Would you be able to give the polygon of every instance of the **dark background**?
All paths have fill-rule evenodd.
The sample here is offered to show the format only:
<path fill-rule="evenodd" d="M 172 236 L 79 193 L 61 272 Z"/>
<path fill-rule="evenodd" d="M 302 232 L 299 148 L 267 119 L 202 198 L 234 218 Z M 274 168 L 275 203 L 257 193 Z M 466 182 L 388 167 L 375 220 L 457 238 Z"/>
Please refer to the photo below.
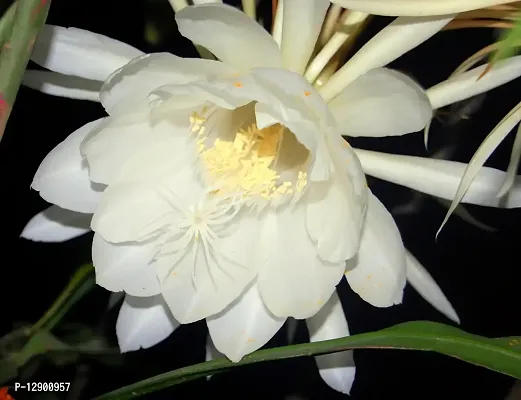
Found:
<path fill-rule="evenodd" d="M 1 223 L 0 283 L 2 296 L 0 319 L 3 334 L 18 324 L 36 322 L 65 286 L 77 267 L 90 259 L 90 235 L 60 244 L 31 243 L 18 237 L 26 222 L 35 214 L 48 206 L 30 187 L 32 177 L 44 156 L 76 128 L 105 114 L 99 104 L 49 96 L 21 87 L 7 131 L 0 145 Z M 502 210 L 473 206 L 466 208 L 482 221 L 498 229 L 495 233 L 484 232 L 453 216 L 436 243 L 434 237 L 446 210 L 430 197 L 423 195 L 419 213 L 395 217 L 406 245 L 429 270 L 459 313 L 462 328 L 469 332 L 492 337 L 521 335 L 520 269 L 517 256 L 520 244 L 519 210 Z M 434 399 L 445 398 L 504 399 L 513 383 L 511 378 L 437 354 L 388 350 L 355 351 L 357 377 L 352 392 L 353 399 Z M 53 0 L 48 23 L 83 28 L 124 41 L 146 52 L 168 51 L 181 56 L 197 56 L 192 44 L 177 33 L 173 14 L 166 0 L 149 3 L 141 0 L 123 1 L 77 1 Z M 162 372 L 203 361 L 206 330 L 204 321 L 180 328 L 165 341 L 150 349 L 125 355 L 119 367 L 108 366 L 97 360 L 82 359 L 76 364 L 59 367 L 45 359 L 39 361 L 33 381 L 76 381 L 78 392 L 68 399 L 86 399 Z M 321 382 L 312 357 L 244 367 L 215 377 L 208 382 L 203 379 L 143 397 L 157 399 L 243 398 L 248 399 L 346 399 Z M 498 33 L 484 28 L 440 33 L 391 65 L 417 79 L 425 88 L 445 79 L 465 58 L 496 39 Z M 484 137 L 521 98 L 519 81 L 514 81 L 487 94 L 481 106 L 469 119 L 451 125 L 443 118 L 434 122 L 431 132 L 431 152 L 449 143 L 458 144 L 453 160 L 468 161 Z M 374 308 L 352 293 L 344 281 L 341 286 L 344 308 L 353 334 L 379 329 L 410 320 L 428 320 L 450 323 L 423 300 L 411 287 L 407 287 L 403 304 L 387 309 Z M 107 335 L 111 343 L 116 344 L 114 327 L 118 306 L 108 316 L 105 312 L 109 293 L 97 287 L 66 316 L 67 321 L 88 324 Z M 351 141 L 355 146 L 382 151 L 427 156 L 421 132 L 406 137 Z M 371 188 L 389 209 L 412 199 L 413 191 L 376 180 L 369 180 Z M 147 17 L 163 23 L 163 41 L 153 47 L 144 40 L 144 28 Z M 486 165 L 506 170 L 513 137 L 509 137 Z M 391 20 L 376 17 L 361 38 L 358 47 Z M 282 331 L 268 345 L 284 345 L 285 336 Z M 308 341 L 302 323 L 298 331 L 298 342 Z M 27 398 L 18 391 L 16 400 Z M 457 116 L 454 106 L 449 112 Z"/>

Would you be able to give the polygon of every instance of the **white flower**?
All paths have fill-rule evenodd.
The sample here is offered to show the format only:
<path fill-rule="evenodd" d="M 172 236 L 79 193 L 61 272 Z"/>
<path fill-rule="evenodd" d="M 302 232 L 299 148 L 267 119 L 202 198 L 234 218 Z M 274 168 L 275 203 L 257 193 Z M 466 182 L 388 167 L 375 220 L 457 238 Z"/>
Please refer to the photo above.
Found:
<path fill-rule="evenodd" d="M 396 225 L 382 203 L 366 189 L 363 171 L 352 148 L 345 144 L 340 134 L 355 136 L 400 135 L 421 130 L 431 118 L 432 108 L 423 90 L 408 77 L 381 67 L 422 42 L 444 26 L 452 17 L 409 20 L 409 25 L 396 21 L 369 42 L 319 94 L 300 74 L 311 53 L 318 31 L 306 32 L 289 11 L 296 2 L 286 3 L 284 39 L 296 46 L 279 48 L 270 36 L 243 13 L 221 4 L 186 8 L 176 16 L 179 28 L 186 37 L 212 51 L 220 61 L 182 59 L 168 54 L 145 55 L 111 39 L 80 30 L 46 27 L 37 44 L 33 60 L 57 73 L 29 74 L 32 83 L 48 93 L 92 100 L 95 91 L 110 116 L 83 126 L 52 151 L 42 163 L 31 186 L 55 206 L 31 220 L 21 235 L 34 240 L 60 240 L 79 235 L 86 214 L 93 214 L 93 259 L 99 284 L 113 291 L 123 290 L 128 293 L 117 324 L 121 350 L 148 347 L 164 339 L 179 324 L 206 318 L 215 347 L 233 361 L 263 346 L 289 317 L 307 318 L 314 341 L 350 334 L 332 295 L 344 273 L 353 290 L 374 306 L 385 307 L 401 302 L 406 277 L 431 303 L 454 319 L 458 317 L 431 277 L 405 251 Z M 431 191 L 447 196 L 462 174 L 458 166 L 448 161 L 435 171 L 425 168 L 431 160 L 385 155 L 359 150 L 363 168 L 376 176 L 386 171 L 388 179 L 412 187 L 432 173 Z M 352 379 L 339 380 L 334 369 L 320 368 L 330 385 L 348 393 Z M 310 16 L 321 1 L 310 1 L 304 9 Z M 409 163 L 410 169 L 394 168 L 401 159 Z M 349 352 L 341 355 L 351 369 Z M 150 320 L 162 328 L 149 330 Z"/>

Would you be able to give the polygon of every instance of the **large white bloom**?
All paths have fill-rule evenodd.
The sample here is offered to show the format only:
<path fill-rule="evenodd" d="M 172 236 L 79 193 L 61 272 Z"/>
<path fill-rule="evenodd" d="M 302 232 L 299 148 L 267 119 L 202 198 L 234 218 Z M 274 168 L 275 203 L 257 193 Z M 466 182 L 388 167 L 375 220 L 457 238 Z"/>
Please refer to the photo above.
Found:
<path fill-rule="evenodd" d="M 233 361 L 267 343 L 288 317 L 307 318 L 312 341 L 349 335 L 334 289 L 344 275 L 357 294 L 375 306 L 387 307 L 401 302 L 406 278 L 436 307 L 457 321 L 456 314 L 431 277 L 404 248 L 397 228 L 390 214 L 365 185 L 364 171 L 424 191 L 452 199 L 462 172 L 457 163 L 429 165 L 421 158 L 394 156 L 358 150 L 358 157 L 340 135 L 371 136 L 400 135 L 421 130 L 431 118 L 432 107 L 424 91 L 408 77 L 382 67 L 434 34 L 450 21 L 450 17 L 395 21 L 360 50 L 323 91 L 319 93 L 302 76 L 319 31 L 303 32 L 300 19 L 292 19 L 292 10 L 318 17 L 311 26 L 319 26 L 325 14 L 324 1 L 286 2 L 282 52 L 267 32 L 239 11 L 223 5 L 189 7 L 176 15 L 181 34 L 210 50 L 220 61 L 184 59 L 168 54 L 145 55 L 123 43 L 82 30 L 47 26 L 35 47 L 34 61 L 55 72 L 29 71 L 25 83 L 51 94 L 94 100 L 98 95 L 109 116 L 81 127 L 44 158 L 31 186 L 54 206 L 30 220 L 22 236 L 35 240 L 62 241 L 90 230 L 85 224 L 93 213 L 93 257 L 98 283 L 110 290 L 127 292 L 116 327 L 122 351 L 148 347 L 164 339 L 180 324 L 206 318 L 213 344 Z M 328 363 L 339 355 L 320 357 L 321 374 L 332 387 L 348 392 L 354 376 L 350 353 L 343 353 L 342 358 L 349 373 L 340 379 Z M 479 195 L 463 200 L 487 203 L 493 193 L 484 184 Z M 421 185 L 431 173 L 430 185 Z M 150 320 L 159 328 L 150 330 Z"/>

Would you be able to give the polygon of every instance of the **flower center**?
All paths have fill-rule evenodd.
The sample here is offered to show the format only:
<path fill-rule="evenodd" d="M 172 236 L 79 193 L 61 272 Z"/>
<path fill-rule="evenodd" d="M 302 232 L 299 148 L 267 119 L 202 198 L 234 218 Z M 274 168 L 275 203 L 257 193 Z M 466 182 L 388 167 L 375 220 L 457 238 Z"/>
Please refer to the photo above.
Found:
<path fill-rule="evenodd" d="M 192 132 L 196 133 L 199 155 L 211 184 L 215 185 L 219 194 L 242 194 L 244 199 L 259 199 L 270 200 L 279 199 L 284 196 L 293 198 L 301 193 L 307 185 L 307 171 L 306 164 L 309 157 L 309 152 L 296 138 L 294 134 L 285 127 L 278 123 L 263 129 L 259 129 L 255 122 L 243 122 L 254 120 L 252 110 L 246 106 L 234 112 L 248 116 L 239 119 L 241 123 L 232 124 L 223 130 L 217 124 L 209 124 L 210 117 L 204 117 L 196 113 L 191 116 Z"/>

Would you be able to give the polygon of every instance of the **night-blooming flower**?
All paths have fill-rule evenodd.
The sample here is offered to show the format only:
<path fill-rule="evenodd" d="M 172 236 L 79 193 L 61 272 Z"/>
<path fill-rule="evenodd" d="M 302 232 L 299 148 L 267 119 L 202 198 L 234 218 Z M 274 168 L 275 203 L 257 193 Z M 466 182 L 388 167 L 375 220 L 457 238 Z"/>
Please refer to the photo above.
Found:
<path fill-rule="evenodd" d="M 33 60 L 56 73 L 29 71 L 25 83 L 52 94 L 91 99 L 98 95 L 109 116 L 80 127 L 46 157 L 36 174 L 32 186 L 54 206 L 30 220 L 22 235 L 33 240 L 63 240 L 90 230 L 83 224 L 93 214 L 93 257 L 98 283 L 110 290 L 127 292 L 116 327 L 122 350 L 148 347 L 164 339 L 178 324 L 206 318 L 215 348 L 234 361 L 264 345 L 289 317 L 307 319 L 312 341 L 349 335 L 346 320 L 340 316 L 334 289 L 344 274 L 354 291 L 374 306 L 385 307 L 400 303 L 406 278 L 441 311 L 457 320 L 455 312 L 427 272 L 405 250 L 395 223 L 381 202 L 366 188 L 363 168 L 377 174 L 396 159 L 358 150 L 363 164 L 340 135 L 361 136 L 401 135 L 422 129 L 432 117 L 432 107 L 424 91 L 408 77 L 382 67 L 428 38 L 450 21 L 452 16 L 394 22 L 366 45 L 319 93 L 302 75 L 320 30 L 305 33 L 289 11 L 296 4 L 311 16 L 324 1 L 286 2 L 283 40 L 295 45 L 278 47 L 270 35 L 243 13 L 226 6 L 216 4 L 185 8 L 176 17 L 180 31 L 186 37 L 210 50 L 220 61 L 179 58 L 169 54 L 145 55 L 125 44 L 86 31 L 48 26 L 36 45 Z M 459 170 L 448 163 L 443 178 L 431 182 L 430 190 L 449 196 Z M 320 368 L 329 385 L 348 392 L 353 379 L 335 380 L 334 369 Z M 405 185 L 418 177 L 405 169 L 395 168 Z M 342 353 L 351 374 L 350 353 Z M 151 320 L 161 329 L 146 329 Z M 422 180 L 431 172 L 424 167 Z"/>

